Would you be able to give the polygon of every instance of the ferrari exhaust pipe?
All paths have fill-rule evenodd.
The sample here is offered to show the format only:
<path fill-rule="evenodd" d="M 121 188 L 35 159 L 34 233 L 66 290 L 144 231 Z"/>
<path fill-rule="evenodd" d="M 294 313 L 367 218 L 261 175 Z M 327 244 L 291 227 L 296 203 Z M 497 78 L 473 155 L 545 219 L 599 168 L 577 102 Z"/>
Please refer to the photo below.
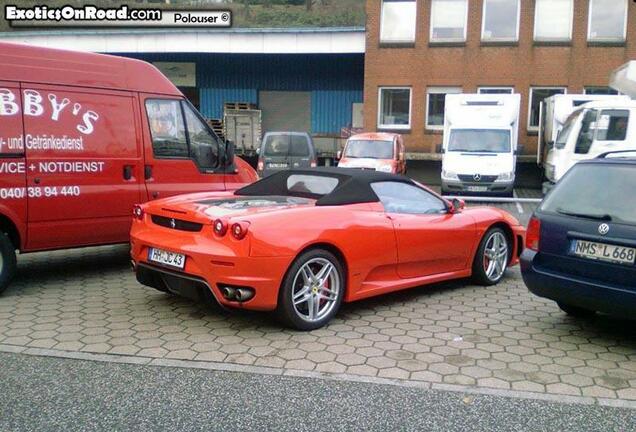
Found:
<path fill-rule="evenodd" d="M 235 292 L 235 300 L 239 302 L 245 302 L 253 298 L 255 294 L 253 290 L 245 288 L 237 288 Z"/>
<path fill-rule="evenodd" d="M 222 293 L 223 296 L 228 300 L 235 300 L 236 298 L 236 289 L 231 287 L 226 286 L 221 289 Z"/>

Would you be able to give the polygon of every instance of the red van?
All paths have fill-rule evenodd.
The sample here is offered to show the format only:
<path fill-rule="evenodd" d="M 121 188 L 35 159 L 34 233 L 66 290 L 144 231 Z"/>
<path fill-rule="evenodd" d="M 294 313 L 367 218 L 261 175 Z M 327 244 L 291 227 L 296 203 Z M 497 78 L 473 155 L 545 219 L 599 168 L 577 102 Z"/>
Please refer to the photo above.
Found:
<path fill-rule="evenodd" d="M 363 133 L 352 136 L 349 138 L 342 152 L 338 152 L 338 167 L 349 168 L 366 169 L 405 175 L 406 173 L 406 167 L 405 150 L 402 135 L 394 133 L 373 132 L 371 133 Z"/>
<path fill-rule="evenodd" d="M 245 161 L 234 157 L 233 146 L 219 139 L 178 89 L 152 65 L 141 61 L 111 56 L 0 43 L 0 194 L 0 292 L 6 288 L 16 268 L 16 250 L 24 252 L 128 242 L 133 204 L 189 192 L 233 190 L 256 180 L 256 173 Z"/>

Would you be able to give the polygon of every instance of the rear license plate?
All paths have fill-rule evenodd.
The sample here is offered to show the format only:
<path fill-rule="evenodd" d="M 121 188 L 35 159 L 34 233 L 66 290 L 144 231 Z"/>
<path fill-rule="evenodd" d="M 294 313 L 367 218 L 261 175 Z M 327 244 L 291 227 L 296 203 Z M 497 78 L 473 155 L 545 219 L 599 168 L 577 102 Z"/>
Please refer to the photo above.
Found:
<path fill-rule="evenodd" d="M 488 187 L 486 186 L 467 186 L 467 191 L 474 192 L 486 192 L 488 191 Z"/>
<path fill-rule="evenodd" d="M 577 256 L 589 259 L 623 264 L 628 265 L 633 265 L 636 261 L 636 248 L 627 247 L 580 240 L 575 240 L 573 247 L 573 253 Z"/>
<path fill-rule="evenodd" d="M 148 260 L 152 262 L 180 269 L 184 269 L 186 259 L 185 255 L 175 253 L 166 251 L 159 249 L 154 248 L 150 248 L 148 254 Z"/>
<path fill-rule="evenodd" d="M 287 168 L 289 164 L 285 163 L 270 163 L 266 165 L 269 168 L 276 169 L 283 168 Z"/>

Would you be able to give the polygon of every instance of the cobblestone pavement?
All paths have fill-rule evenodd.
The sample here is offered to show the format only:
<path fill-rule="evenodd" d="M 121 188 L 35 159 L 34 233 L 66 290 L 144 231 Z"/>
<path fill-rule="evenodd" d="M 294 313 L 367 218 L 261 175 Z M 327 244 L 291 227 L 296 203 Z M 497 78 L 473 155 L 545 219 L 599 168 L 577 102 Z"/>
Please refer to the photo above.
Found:
<path fill-rule="evenodd" d="M 518 269 L 510 270 L 504 282 L 493 288 L 478 287 L 462 281 L 419 288 L 343 306 L 337 318 L 325 328 L 305 334 L 282 328 L 269 313 L 225 312 L 205 308 L 186 300 L 164 294 L 138 284 L 129 268 L 127 246 L 114 246 L 21 256 L 16 281 L 0 299 L 0 344 L 65 350 L 177 359 L 199 360 L 329 373 L 357 375 L 557 394 L 636 400 L 636 337 L 633 322 L 600 316 L 590 321 L 581 321 L 566 317 L 553 303 L 530 295 L 523 284 Z"/>

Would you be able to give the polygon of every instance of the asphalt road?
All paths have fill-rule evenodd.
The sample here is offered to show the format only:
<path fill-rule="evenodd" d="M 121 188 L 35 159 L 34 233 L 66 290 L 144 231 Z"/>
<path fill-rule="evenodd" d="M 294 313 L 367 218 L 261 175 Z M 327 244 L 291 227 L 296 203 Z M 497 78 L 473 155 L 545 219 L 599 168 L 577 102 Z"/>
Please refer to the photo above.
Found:
<path fill-rule="evenodd" d="M 142 366 L 40 357 L 15 354 L 0 354 L 0 431 L 136 430 L 207 431 L 225 430 L 328 431 L 421 430 L 462 431 L 481 430 L 504 431 L 630 431 L 636 429 L 636 410 L 479 395 L 469 396 L 465 394 L 379 384 L 162 367 Z"/>

